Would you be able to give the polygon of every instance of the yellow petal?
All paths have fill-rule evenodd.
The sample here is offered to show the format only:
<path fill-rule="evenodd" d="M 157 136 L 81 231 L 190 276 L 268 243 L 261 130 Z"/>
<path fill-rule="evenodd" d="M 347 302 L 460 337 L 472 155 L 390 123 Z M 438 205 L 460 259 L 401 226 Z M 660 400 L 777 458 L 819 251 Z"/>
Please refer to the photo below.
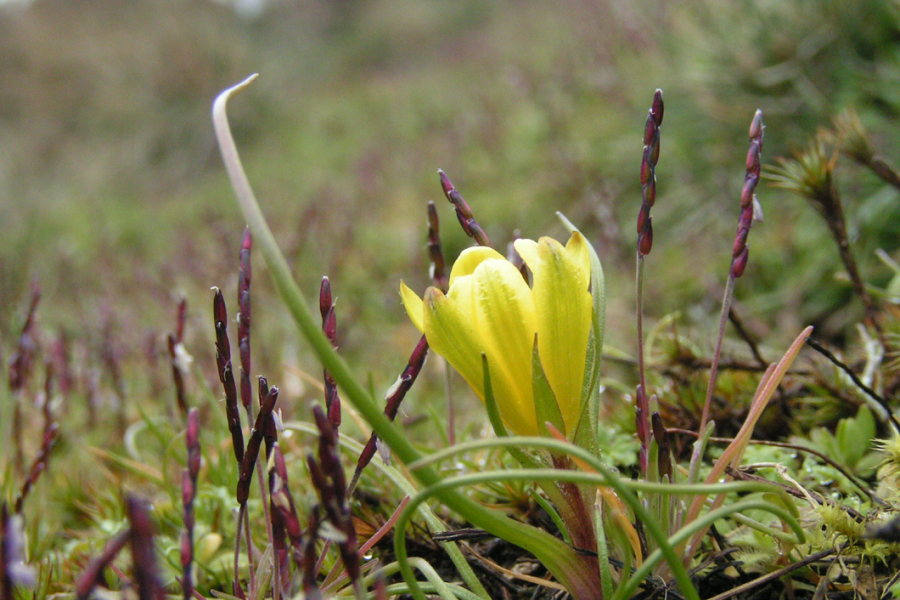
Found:
<path fill-rule="evenodd" d="M 483 340 L 491 371 L 492 384 L 499 409 L 512 430 L 517 433 L 529 435 L 537 432 L 532 385 L 532 350 L 534 335 L 537 330 L 537 320 L 532 292 L 516 267 L 503 258 L 484 260 L 477 268 L 473 275 L 474 322 Z M 462 278 L 457 281 L 461 283 L 468 278 Z"/>
<path fill-rule="evenodd" d="M 427 288 L 423 303 L 423 321 L 427 340 L 433 351 L 442 356 L 456 369 L 483 401 L 483 371 L 481 355 L 484 351 L 482 338 L 474 326 L 470 317 L 464 313 L 453 299 L 447 297 L 436 288 Z"/>
<path fill-rule="evenodd" d="M 590 276 L 590 261 L 585 239 L 576 231 L 565 248 L 553 238 L 544 237 L 537 243 L 517 240 L 515 247 L 533 273 L 533 292 L 537 317 L 538 347 L 542 365 L 555 395 L 567 429 L 573 432 L 579 415 L 586 352 L 592 317 L 592 303 L 588 288 Z"/>
<path fill-rule="evenodd" d="M 423 321 L 423 303 L 416 293 L 409 288 L 405 283 L 401 281 L 401 286 L 400 291 L 402 301 L 411 320 L 416 328 L 423 333 L 425 332 Z"/>
<path fill-rule="evenodd" d="M 454 263 L 451 272 L 449 284 L 452 288 L 457 278 L 473 274 L 479 264 L 488 259 L 504 259 L 504 257 L 492 248 L 483 246 L 475 246 L 467 249 L 463 251 Z"/>

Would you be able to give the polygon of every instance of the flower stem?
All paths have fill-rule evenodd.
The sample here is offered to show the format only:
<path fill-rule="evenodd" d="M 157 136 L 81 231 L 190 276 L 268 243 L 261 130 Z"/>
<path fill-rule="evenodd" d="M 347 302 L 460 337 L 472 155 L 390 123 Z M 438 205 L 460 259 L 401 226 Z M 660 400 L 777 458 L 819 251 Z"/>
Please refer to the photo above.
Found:
<path fill-rule="evenodd" d="M 733 298 L 733 294 L 735 285 L 735 278 L 733 274 L 728 278 L 724 295 L 715 350 L 711 366 L 708 386 L 699 428 L 698 431 L 704 431 L 709 419 L 709 412 L 716 382 L 721 353 L 722 346 L 725 330 L 728 320 L 728 316 Z"/>
<path fill-rule="evenodd" d="M 650 441 L 649 437 L 650 431 L 650 414 L 649 403 L 647 399 L 645 372 L 643 322 L 643 292 L 644 256 L 639 250 L 637 256 L 636 279 L 636 309 L 638 356 L 639 384 L 636 396 L 636 418 L 638 435 L 641 443 L 640 457 L 642 470 L 646 475 L 648 464 L 648 456 Z"/>

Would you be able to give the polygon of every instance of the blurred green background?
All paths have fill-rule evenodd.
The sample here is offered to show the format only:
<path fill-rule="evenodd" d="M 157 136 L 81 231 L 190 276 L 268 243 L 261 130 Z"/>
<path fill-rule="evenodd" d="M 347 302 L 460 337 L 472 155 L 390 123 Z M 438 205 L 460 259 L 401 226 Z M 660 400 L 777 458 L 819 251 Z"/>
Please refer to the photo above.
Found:
<path fill-rule="evenodd" d="M 514 236 L 565 235 L 553 213 L 561 210 L 590 236 L 608 273 L 610 343 L 634 353 L 633 276 L 642 128 L 656 87 L 666 94 L 653 251 L 647 260 L 646 311 L 651 323 L 674 311 L 711 346 L 736 225 L 750 119 L 760 107 L 767 126 L 763 160 L 788 155 L 845 108 L 857 109 L 879 154 L 899 157 L 900 19 L 896 2 L 871 0 L 751 1 L 610 0 L 605 2 L 358 0 L 272 0 L 255 11 L 204 0 L 39 0 L 0 5 L 0 330 L 5 357 L 17 340 L 32 279 L 44 286 L 40 319 L 47 330 L 68 332 L 83 362 L 90 362 L 109 323 L 124 356 L 139 360 L 148 341 L 174 328 L 176 298 L 188 298 L 187 345 L 214 381 L 210 286 L 223 287 L 233 315 L 241 221 L 215 145 L 209 112 L 216 93 L 258 71 L 260 80 L 231 103 L 231 122 L 259 200 L 303 288 L 312 300 L 322 275 L 330 276 L 337 298 L 341 350 L 382 390 L 394 380 L 417 337 L 398 302 L 401 277 L 420 292 L 428 283 L 424 225 L 427 200 L 439 204 L 447 263 L 468 244 L 438 186 L 437 167 L 446 170 L 498 248 Z M 757 190 L 767 218 L 752 231 L 750 264 L 737 289 L 737 308 L 756 336 L 780 349 L 809 322 L 837 341 L 846 337 L 862 312 L 847 283 L 834 279 L 843 269 L 824 223 L 801 199 L 763 184 Z M 878 247 L 900 260 L 900 202 L 896 191 L 845 159 L 837 169 L 853 243 L 865 279 L 883 285 L 892 274 L 873 254 Z M 304 395 L 296 370 L 317 372 L 257 259 L 254 283 L 255 368 Z"/>

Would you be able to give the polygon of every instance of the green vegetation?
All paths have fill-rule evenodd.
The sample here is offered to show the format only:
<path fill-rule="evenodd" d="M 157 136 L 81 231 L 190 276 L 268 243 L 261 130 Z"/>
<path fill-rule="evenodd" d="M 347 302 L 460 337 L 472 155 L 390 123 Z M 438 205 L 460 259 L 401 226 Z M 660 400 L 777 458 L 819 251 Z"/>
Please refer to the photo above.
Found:
<path fill-rule="evenodd" d="M 8 528 L 21 523 L 25 568 L 12 572 L 8 545 L 0 553 L 0 574 L 20 583 L 14 594 L 0 581 L 1 598 L 72 598 L 93 582 L 82 576 L 105 547 L 156 548 L 156 554 L 121 552 L 95 582 L 117 595 L 133 583 L 143 594 L 183 591 L 183 470 L 194 476 L 193 586 L 202 597 L 232 597 L 234 576 L 251 596 L 407 594 L 412 570 L 427 593 L 445 597 L 550 597 L 561 581 L 576 598 L 670 594 L 676 597 L 836 596 L 854 588 L 883 598 L 897 584 L 898 433 L 893 431 L 900 365 L 900 165 L 900 8 L 887 1 L 764 2 L 617 0 L 599 3 L 415 2 L 410 0 L 274 2 L 260 15 L 240 15 L 226 5 L 199 0 L 130 3 L 41 1 L 0 6 L 0 353 L 10 378 L 0 391 L 1 489 L 10 512 L 30 480 L 21 519 L 3 519 L 3 543 L 21 537 Z M 593 320 L 588 368 L 580 415 L 596 429 L 537 426 L 541 437 L 504 438 L 503 398 L 492 398 L 490 368 L 476 394 L 433 353 L 424 367 L 409 356 L 420 336 L 400 304 L 401 279 L 419 296 L 430 284 L 425 205 L 435 202 L 447 268 L 471 242 L 444 197 L 436 169 L 446 171 L 500 254 L 515 237 L 568 239 L 571 228 L 554 215 L 560 210 L 592 245 L 603 266 L 605 298 L 597 287 L 599 265 L 592 262 Z M 222 334 L 228 329 L 237 395 L 245 329 L 235 329 L 239 290 L 249 286 L 248 256 L 238 257 L 245 223 L 252 229 L 252 389 L 261 374 L 276 388 L 275 412 L 285 425 L 274 451 L 268 424 L 255 442 L 273 466 L 268 479 L 239 463 L 259 408 L 228 400 L 243 425 L 239 445 L 226 417 Z M 766 220 L 753 226 L 746 272 L 734 282 L 734 302 L 720 355 L 716 334 L 746 171 L 748 126 L 759 108 L 766 125 L 757 193 Z M 652 249 L 642 260 L 643 353 L 635 324 L 635 223 L 648 182 L 639 178 L 645 121 L 656 88 L 665 90 L 665 122 L 659 125 Z M 228 115 L 244 166 L 275 243 L 260 235 L 264 225 L 235 203 L 208 114 L 217 94 L 256 71 L 260 78 L 230 102 Z M 337 338 L 322 336 L 309 313 L 324 274 L 333 288 Z M 406 396 L 393 427 L 377 416 L 403 367 L 420 376 Z M 376 458 L 354 478 L 349 476 L 373 428 L 395 453 L 391 466 Z M 565 426 L 550 381 L 535 393 L 539 414 Z M 312 417 L 312 405 L 333 406 L 335 388 L 342 398 L 341 438 L 332 438 L 333 411 Z M 247 529 L 235 555 L 238 481 L 246 490 Z M 215 285 L 229 311 L 217 332 L 209 302 Z M 292 517 L 307 534 L 269 543 Z M 364 546 L 361 573 L 351 569 L 355 538 Z M 197 434 L 186 431 L 187 408 L 197 408 Z M 452 529 L 487 529 L 458 543 Z M 269 569 L 282 547 L 289 567 Z M 336 481 L 340 458 L 349 480 Z"/>

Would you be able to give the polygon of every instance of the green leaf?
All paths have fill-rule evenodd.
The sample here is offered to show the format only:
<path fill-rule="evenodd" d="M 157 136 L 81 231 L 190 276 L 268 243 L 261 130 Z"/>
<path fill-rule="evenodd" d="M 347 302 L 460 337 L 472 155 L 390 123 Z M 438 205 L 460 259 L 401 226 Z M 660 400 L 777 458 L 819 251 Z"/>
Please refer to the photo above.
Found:
<path fill-rule="evenodd" d="M 869 448 L 871 441 L 876 434 L 876 422 L 871 410 L 866 405 L 862 405 L 859 409 L 855 418 L 842 419 L 838 424 L 836 432 L 836 439 L 839 450 L 847 467 L 854 468 Z"/>
<path fill-rule="evenodd" d="M 499 437 L 506 437 L 509 435 L 502 420 L 496 401 L 493 394 L 489 366 L 486 354 L 482 353 L 482 358 L 485 402 L 488 416 L 495 433 Z"/>

